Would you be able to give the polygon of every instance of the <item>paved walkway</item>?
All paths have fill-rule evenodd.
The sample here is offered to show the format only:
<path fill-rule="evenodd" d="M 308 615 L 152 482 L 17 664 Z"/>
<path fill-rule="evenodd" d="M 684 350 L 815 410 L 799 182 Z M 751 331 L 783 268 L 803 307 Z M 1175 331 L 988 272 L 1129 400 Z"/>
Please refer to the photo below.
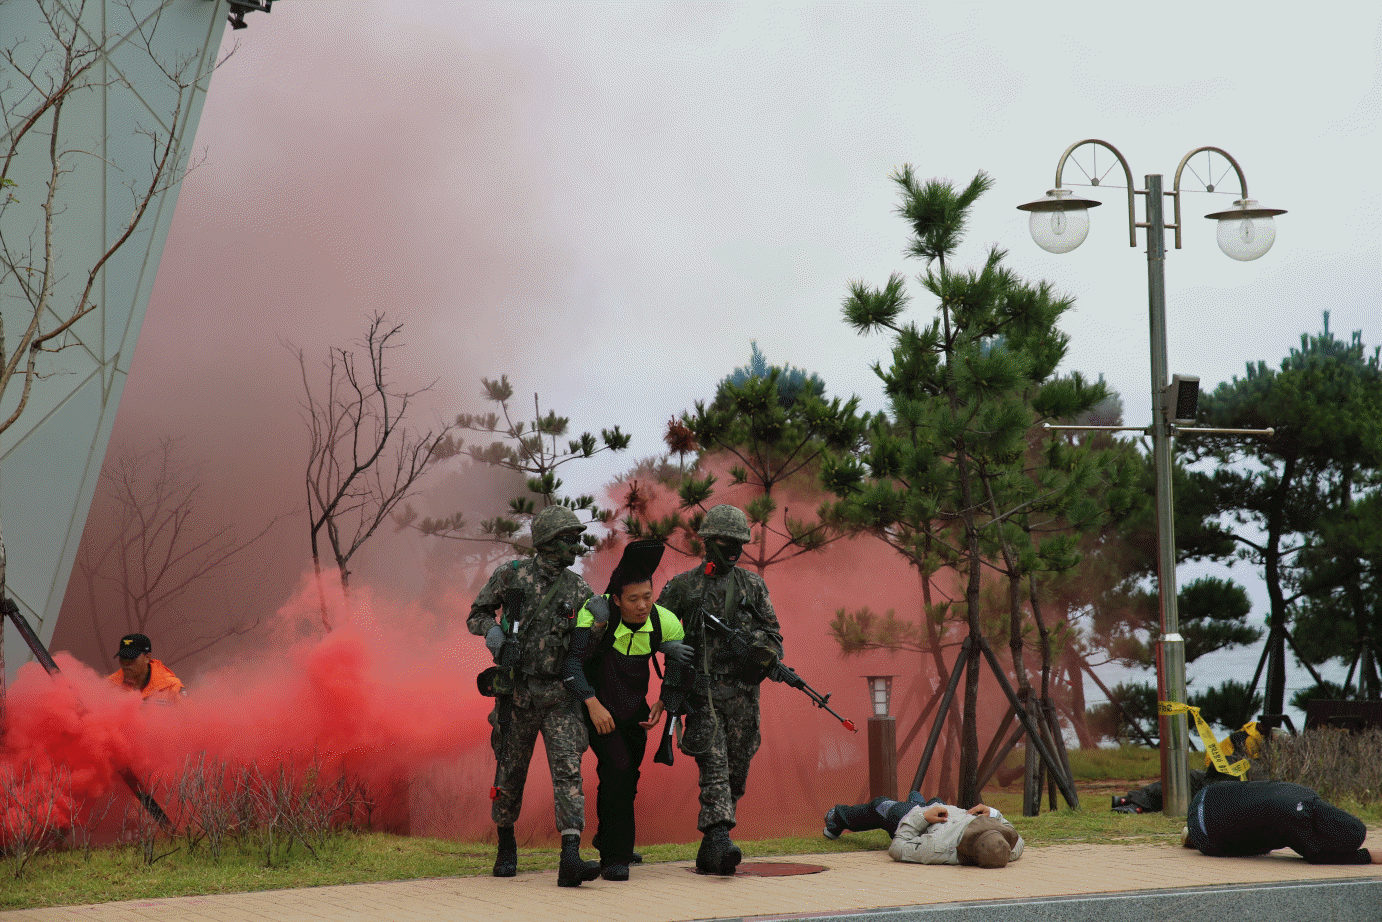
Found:
<path fill-rule="evenodd" d="M 594 882 L 570 889 L 557 889 L 554 871 L 521 873 L 514 879 L 447 878 L 225 895 L 133 901 L 86 906 L 0 912 L 0 922 L 149 922 L 226 922 L 248 920 L 271 922 L 380 922 L 532 922 L 549 919 L 572 922 L 680 922 L 691 920 L 767 919 L 935 904 L 1170 890 L 1200 886 L 1260 885 L 1290 881 L 1382 880 L 1382 866 L 1312 866 L 1287 850 L 1256 858 L 1207 858 L 1192 850 L 1156 845 L 1070 845 L 1029 848 L 1019 861 L 1002 870 L 897 864 L 880 851 L 773 857 L 746 857 L 746 863 L 793 862 L 826 866 L 820 873 L 789 876 L 702 877 L 691 872 L 688 861 L 634 867 L 630 883 Z M 1367 845 L 1380 844 L 1374 832 Z"/>

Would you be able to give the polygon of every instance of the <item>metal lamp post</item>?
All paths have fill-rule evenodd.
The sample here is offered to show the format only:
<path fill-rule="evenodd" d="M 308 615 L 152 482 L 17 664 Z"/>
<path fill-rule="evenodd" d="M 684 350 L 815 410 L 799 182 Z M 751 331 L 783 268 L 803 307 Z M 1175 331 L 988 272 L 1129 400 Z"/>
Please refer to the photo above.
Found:
<path fill-rule="evenodd" d="M 898 794 L 897 752 L 896 745 L 896 721 L 889 713 L 893 675 L 864 676 L 868 684 L 871 706 L 871 712 L 868 723 L 869 780 L 870 798 L 883 797 L 894 800 Z"/>
<path fill-rule="evenodd" d="M 1137 228 L 1145 228 L 1147 241 L 1152 409 L 1151 427 L 1046 427 L 1052 429 L 1115 429 L 1144 431 L 1152 437 L 1158 542 L 1158 588 L 1161 634 L 1157 647 L 1158 694 L 1162 702 L 1185 703 L 1185 649 L 1178 622 L 1172 488 L 1172 437 L 1179 432 L 1176 423 L 1193 422 L 1199 379 L 1185 376 L 1168 383 L 1165 305 L 1165 229 L 1174 229 L 1176 249 L 1181 248 L 1181 178 L 1195 154 L 1220 155 L 1231 165 L 1239 181 L 1240 195 L 1232 208 L 1205 216 L 1218 222 L 1218 244 L 1225 254 L 1244 262 L 1265 255 L 1275 240 L 1273 218 L 1285 210 L 1260 207 L 1249 197 L 1244 173 L 1231 155 L 1217 147 L 1197 147 L 1180 160 L 1171 193 L 1163 192 L 1162 174 L 1145 175 L 1145 190 L 1135 190 L 1128 162 L 1114 146 L 1097 139 L 1085 139 L 1068 147 L 1058 162 L 1054 189 L 1041 199 L 1017 207 L 1030 213 L 1029 228 L 1036 243 L 1053 254 L 1075 250 L 1088 234 L 1088 209 L 1102 203 L 1078 197 L 1061 186 L 1064 167 L 1074 151 L 1082 147 L 1105 148 L 1115 156 L 1126 177 L 1130 246 L 1137 246 Z M 1162 715 L 1160 752 L 1165 814 L 1183 816 L 1188 808 L 1188 726 L 1184 714 Z M 1136 222 L 1135 195 L 1145 195 L 1146 222 Z M 1173 223 L 1165 223 L 1162 198 L 1169 194 L 1173 203 Z M 1203 433 L 1271 434 L 1271 430 L 1199 430 Z M 1087 173 L 1091 187 L 1101 184 L 1096 162 L 1096 170 Z M 1212 173 L 1204 191 L 1215 192 Z"/>

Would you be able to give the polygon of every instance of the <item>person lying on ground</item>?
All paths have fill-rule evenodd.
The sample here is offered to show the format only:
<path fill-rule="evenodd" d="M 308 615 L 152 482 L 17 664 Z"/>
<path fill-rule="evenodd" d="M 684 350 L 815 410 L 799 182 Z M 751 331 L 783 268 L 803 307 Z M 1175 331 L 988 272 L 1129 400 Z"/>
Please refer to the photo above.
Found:
<path fill-rule="evenodd" d="M 1278 781 L 1252 781 L 1207 785 L 1190 802 L 1186 826 L 1182 831 L 1182 845 L 1210 856 L 1220 857 L 1261 855 L 1282 848 L 1291 848 L 1313 864 L 1382 864 L 1382 848 L 1370 849 L 1362 847 L 1368 831 L 1359 819 L 1322 799 L 1315 791 L 1302 785 Z"/>
<path fill-rule="evenodd" d="M 966 809 L 945 804 L 935 798 L 924 800 L 918 792 L 910 792 L 908 800 L 900 802 L 881 797 L 861 805 L 837 805 L 825 814 L 824 837 L 835 840 L 845 831 L 885 830 L 893 837 L 888 853 L 894 861 L 928 864 L 960 864 L 999 869 L 1020 858 L 1025 848 L 1024 840 L 998 810 L 982 804 Z"/>
<path fill-rule="evenodd" d="M 1189 790 L 1192 797 L 1209 784 L 1238 781 L 1245 777 L 1266 774 L 1260 769 L 1263 746 L 1271 734 L 1279 730 L 1280 718 L 1269 718 L 1265 716 L 1260 720 L 1248 722 L 1217 744 L 1226 760 L 1235 763 L 1245 760 L 1249 763 L 1239 774 L 1220 772 L 1215 766 L 1212 756 L 1206 751 L 1204 758 L 1205 768 L 1192 770 L 1188 774 Z M 1112 811 L 1135 814 L 1163 811 L 1163 794 L 1161 781 L 1157 781 L 1123 795 L 1112 796 Z M 1260 777 L 1253 780 L 1268 780 Z"/>

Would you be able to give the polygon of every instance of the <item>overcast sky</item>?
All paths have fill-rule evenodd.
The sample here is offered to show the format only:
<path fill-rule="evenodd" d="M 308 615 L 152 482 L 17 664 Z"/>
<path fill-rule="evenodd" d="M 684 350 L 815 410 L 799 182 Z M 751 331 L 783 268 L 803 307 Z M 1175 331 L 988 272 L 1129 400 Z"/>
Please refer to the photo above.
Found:
<path fill-rule="evenodd" d="M 1129 423 L 1146 422 L 1150 404 L 1145 237 L 1129 247 L 1122 190 L 1103 187 L 1086 245 L 1062 257 L 1034 245 L 1018 206 L 1051 188 L 1059 154 L 1078 139 L 1104 138 L 1127 156 L 1139 188 L 1146 173 L 1172 175 L 1186 151 L 1214 144 L 1239 159 L 1254 199 L 1282 209 L 1274 250 L 1254 263 L 1222 256 L 1206 213 L 1229 206 L 1238 191 L 1232 175 L 1212 177 L 1221 193 L 1184 195 L 1185 247 L 1166 258 L 1170 371 L 1199 375 L 1207 390 L 1259 359 L 1274 364 L 1330 311 L 1332 329 L 1382 345 L 1382 11 L 1375 2 L 1336 3 L 1316 17 L 1288 5 L 1176 3 L 716 4 L 356 2 L 278 4 L 226 39 L 241 45 L 214 78 L 196 142 L 202 161 L 185 183 L 114 437 L 145 431 L 179 433 L 189 454 L 214 460 L 239 500 L 249 477 L 269 503 L 301 504 L 297 371 L 281 338 L 315 352 L 361 334 L 366 313 L 381 308 L 409 323 L 398 373 L 410 383 L 437 382 L 421 422 L 474 407 L 479 377 L 503 374 L 586 430 L 618 424 L 635 436 L 631 452 L 570 485 L 593 491 L 634 458 L 660 453 L 663 422 L 701 399 L 758 344 L 769 360 L 818 372 L 831 395 L 859 395 L 868 410 L 884 406 L 870 363 L 888 358 L 888 339 L 855 335 L 839 318 L 847 283 L 924 269 L 901 255 L 907 238 L 889 173 L 901 164 L 964 184 L 981 168 L 997 181 L 978 205 L 960 264 L 977 264 L 991 243 L 1009 249 L 1011 266 L 1030 279 L 1047 278 L 1078 301 L 1064 325 L 1073 342 L 1066 369 L 1105 376 L 1123 397 Z M 915 284 L 914 316 L 924 322 L 932 306 Z M 1116 169 L 1102 185 L 1124 185 Z"/>
<path fill-rule="evenodd" d="M 1214 385 L 1255 359 L 1278 360 L 1329 308 L 1334 329 L 1381 343 L 1382 162 L 1382 15 L 1373 3 L 1336 4 L 1329 17 L 1223 13 L 1207 22 L 1204 4 L 1158 4 L 1156 29 L 1140 14 L 1113 15 L 1108 4 L 895 4 L 282 4 L 235 34 L 242 46 L 215 77 L 197 141 L 206 159 L 184 188 L 172 255 L 201 251 L 200 240 L 237 236 L 246 246 L 220 254 L 221 271 L 195 274 L 201 305 L 169 306 L 173 286 L 161 284 L 136 372 L 178 369 L 178 354 L 149 355 L 167 313 L 205 309 L 233 328 L 234 350 L 206 329 L 207 354 L 183 354 L 205 380 L 242 371 L 241 350 L 275 349 L 280 335 L 310 347 L 321 333 L 358 329 L 363 312 L 382 306 L 411 321 L 417 375 L 438 378 L 442 406 L 474 395 L 478 376 L 509 372 L 522 390 L 548 393 L 585 426 L 619 420 L 635 433 L 635 454 L 658 451 L 659 421 L 700 397 L 757 342 L 770 359 L 816 370 L 835 394 L 857 393 L 875 409 L 882 397 L 867 364 L 887 356 L 884 337 L 857 337 L 840 322 L 839 305 L 850 278 L 880 283 L 892 272 L 922 270 L 900 255 L 906 239 L 889 173 L 901 163 L 961 183 L 983 168 L 997 184 L 978 206 L 963 262 L 997 242 L 1025 276 L 1047 278 L 1076 298 L 1069 368 L 1106 376 L 1124 397 L 1131 421 L 1149 412 L 1145 250 L 1128 247 L 1122 195 L 1107 188 L 1086 245 L 1060 258 L 1035 247 L 1015 206 L 1043 194 L 1066 145 L 1092 136 L 1121 148 L 1140 187 L 1145 173 L 1172 174 L 1185 151 L 1212 144 L 1236 155 L 1258 200 L 1283 209 L 1275 249 L 1255 263 L 1224 258 L 1202 214 L 1227 206 L 1234 195 L 1185 195 L 1186 247 L 1167 256 L 1170 366 Z"/>

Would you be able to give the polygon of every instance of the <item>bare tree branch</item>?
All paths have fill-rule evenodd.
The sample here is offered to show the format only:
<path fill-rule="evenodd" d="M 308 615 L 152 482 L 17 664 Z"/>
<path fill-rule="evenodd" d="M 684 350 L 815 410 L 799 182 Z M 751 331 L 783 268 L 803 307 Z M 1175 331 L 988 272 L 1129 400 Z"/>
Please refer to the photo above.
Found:
<path fill-rule="evenodd" d="M 152 42 L 158 25 L 158 10 L 151 18 L 132 15 L 138 28 L 127 40 L 139 43 L 175 92 L 173 108 L 158 120 L 171 128 L 136 126 L 134 130 L 150 141 L 149 174 L 145 182 L 127 182 L 132 204 L 131 216 L 87 270 L 84 287 L 69 300 L 57 294 L 64 267 L 56 245 L 64 177 L 74 171 L 76 158 L 93 154 L 65 146 L 62 117 L 65 104 L 76 92 L 97 89 L 95 64 L 102 58 L 105 36 L 94 37 L 77 25 L 84 3 L 74 11 L 75 21 L 54 14 L 55 5 L 44 3 L 40 5 L 55 45 L 44 48 L 33 65 L 24 65 L 12 45 L 2 53 L 10 71 L 22 77 L 30 88 L 15 102 L 0 107 L 7 133 L 0 163 L 0 218 L 20 202 L 10 190 L 15 185 L 11 172 L 22 143 L 30 133 L 46 134 L 48 168 L 40 220 L 35 226 L 22 221 L 0 222 L 0 282 L 11 283 L 20 296 L 6 295 L 0 314 L 10 314 L 12 299 L 25 303 L 21 333 L 14 342 L 6 342 L 5 327 L 0 323 L 0 396 L 19 378 L 21 391 L 10 415 L 0 421 L 0 433 L 18 421 L 27 407 L 34 382 L 41 374 L 38 363 L 41 354 L 60 351 L 68 345 L 60 340 L 81 320 L 100 306 L 91 298 L 107 262 L 125 246 L 159 196 L 180 181 L 185 172 L 172 126 L 178 124 L 191 98 L 197 76 L 190 59 L 169 63 L 154 55 Z"/>
<path fill-rule="evenodd" d="M 248 539 L 241 539 L 232 527 L 209 526 L 200 506 L 204 485 L 196 465 L 177 457 L 176 440 L 165 436 L 154 449 L 138 453 L 124 445 L 112 453 L 101 473 L 94 505 L 97 514 L 77 556 L 76 571 L 83 579 L 94 633 L 111 631 L 109 611 L 120 610 L 124 633 L 136 632 L 170 637 L 159 646 L 170 651 L 164 659 L 172 664 L 257 627 L 260 618 L 231 612 L 188 614 L 186 601 L 194 590 L 225 574 L 244 553 L 260 542 L 287 513 L 273 517 Z M 186 626 L 204 628 L 189 636 Z"/>
<path fill-rule="evenodd" d="M 397 340 L 404 324 L 389 322 L 383 312 L 373 313 L 365 338 L 353 347 L 331 347 L 324 365 L 325 387 L 314 386 L 304 350 L 284 341 L 298 362 L 303 386 L 302 415 L 310 440 L 304 474 L 312 558 L 320 589 L 323 535 L 328 545 L 344 591 L 349 589 L 349 561 L 394 509 L 414 492 L 415 483 L 440 455 L 438 451 L 450 434 L 452 426 L 420 432 L 403 425 L 409 405 L 416 396 L 431 389 L 431 385 L 411 391 L 394 388 L 387 379 L 387 353 L 402 346 Z M 320 600 L 324 628 L 331 629 L 323 591 Z"/>

